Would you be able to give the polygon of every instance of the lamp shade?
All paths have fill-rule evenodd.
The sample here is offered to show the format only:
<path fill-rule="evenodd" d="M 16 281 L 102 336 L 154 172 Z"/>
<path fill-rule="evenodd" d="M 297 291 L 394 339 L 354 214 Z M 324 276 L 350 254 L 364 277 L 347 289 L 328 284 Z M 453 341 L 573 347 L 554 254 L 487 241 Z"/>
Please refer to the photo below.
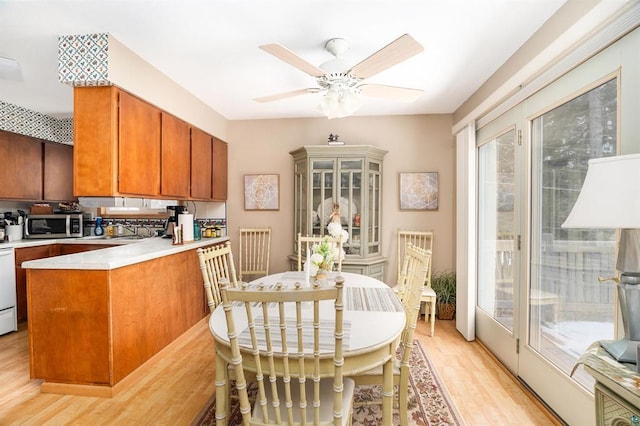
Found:
<path fill-rule="evenodd" d="M 583 186 L 576 202 L 566 220 L 562 225 L 563 228 L 621 228 L 625 229 L 640 228 L 640 154 L 633 154 L 629 155 L 617 156 L 593 159 L 589 161 L 587 174 Z"/>

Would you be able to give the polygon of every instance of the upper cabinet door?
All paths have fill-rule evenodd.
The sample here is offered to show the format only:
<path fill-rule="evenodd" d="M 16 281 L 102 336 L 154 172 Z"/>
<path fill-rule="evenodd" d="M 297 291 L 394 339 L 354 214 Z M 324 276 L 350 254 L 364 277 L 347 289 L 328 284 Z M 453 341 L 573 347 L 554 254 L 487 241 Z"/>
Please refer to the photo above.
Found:
<path fill-rule="evenodd" d="M 214 137 L 213 140 L 213 169 L 212 196 L 215 201 L 226 201 L 227 197 L 227 188 L 228 180 L 227 182 L 228 164 L 228 144 Z"/>
<path fill-rule="evenodd" d="M 73 200 L 73 146 L 56 143 L 52 143 L 44 142 L 44 200 L 61 201 Z"/>
<path fill-rule="evenodd" d="M 212 196 L 212 136 L 196 128 L 192 128 L 191 133 L 191 197 L 197 199 L 209 200 Z"/>
<path fill-rule="evenodd" d="M 162 112 L 161 161 L 162 166 L 161 179 L 161 194 L 165 196 L 180 198 L 185 198 L 189 197 L 190 184 L 191 162 L 190 155 L 191 151 L 190 146 L 190 126 L 183 121 L 169 114 Z"/>
<path fill-rule="evenodd" d="M 119 192 L 125 194 L 144 195 L 155 196 L 160 195 L 160 143 L 161 115 L 160 110 L 125 92 L 120 92 L 119 131 Z"/>
<path fill-rule="evenodd" d="M 118 195 L 118 98 L 119 90 L 112 86 L 102 86 L 98 87 L 74 87 L 74 176 L 73 181 L 75 196 L 113 196 Z"/>
<path fill-rule="evenodd" d="M 3 161 L 0 165 L 0 198 L 9 199 L 34 200 L 42 200 L 42 180 L 43 176 L 42 165 L 42 141 L 33 138 L 10 132 L 0 131 L 0 157 Z"/>

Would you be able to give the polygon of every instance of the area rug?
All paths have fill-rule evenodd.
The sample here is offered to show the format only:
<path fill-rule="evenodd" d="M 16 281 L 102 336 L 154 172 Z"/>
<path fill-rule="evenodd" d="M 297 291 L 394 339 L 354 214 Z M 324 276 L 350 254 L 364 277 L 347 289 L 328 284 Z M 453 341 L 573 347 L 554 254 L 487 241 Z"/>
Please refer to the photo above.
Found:
<path fill-rule="evenodd" d="M 462 418 L 452 401 L 444 384 L 437 374 L 419 341 L 415 340 L 410 360 L 412 372 L 409 383 L 409 424 L 421 426 L 432 425 L 464 425 Z M 353 425 L 381 425 L 382 409 L 378 404 L 366 404 L 367 401 L 381 400 L 381 386 L 358 386 L 354 398 Z M 197 426 L 204 426 L 215 425 L 215 395 L 207 403 L 192 425 Z M 232 395 L 231 400 L 231 413 L 229 422 L 230 426 L 242 424 L 236 396 Z M 400 425 L 398 409 L 394 407 L 393 425 Z"/>

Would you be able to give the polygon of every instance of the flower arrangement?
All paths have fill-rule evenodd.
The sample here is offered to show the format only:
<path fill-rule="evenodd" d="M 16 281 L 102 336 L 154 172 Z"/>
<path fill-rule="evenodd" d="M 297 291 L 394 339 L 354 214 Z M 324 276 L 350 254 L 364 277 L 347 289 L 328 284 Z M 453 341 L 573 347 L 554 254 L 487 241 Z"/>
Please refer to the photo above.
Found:
<path fill-rule="evenodd" d="M 325 237 L 321 243 L 312 245 L 312 253 L 310 257 L 310 276 L 316 276 L 319 271 L 332 271 L 334 263 L 340 259 L 344 259 L 345 255 L 344 250 L 339 250 L 336 243 L 328 241 L 328 237 Z M 338 236 L 343 244 L 348 240 L 349 236 L 348 232 L 342 228 L 340 221 L 340 216 L 339 205 L 336 205 L 331 216 L 331 221 L 327 226 L 327 230 L 330 236 L 336 238 Z"/>

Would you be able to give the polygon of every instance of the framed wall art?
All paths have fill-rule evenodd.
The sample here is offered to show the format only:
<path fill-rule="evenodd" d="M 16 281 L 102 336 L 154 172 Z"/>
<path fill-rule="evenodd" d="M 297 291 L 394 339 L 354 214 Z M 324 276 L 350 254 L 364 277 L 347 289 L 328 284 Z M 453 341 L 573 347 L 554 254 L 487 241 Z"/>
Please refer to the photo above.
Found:
<path fill-rule="evenodd" d="M 245 210 L 279 210 L 279 174 L 250 174 L 244 176 L 244 206 Z"/>
<path fill-rule="evenodd" d="M 438 210 L 438 172 L 401 172 L 399 178 L 400 210 Z"/>

